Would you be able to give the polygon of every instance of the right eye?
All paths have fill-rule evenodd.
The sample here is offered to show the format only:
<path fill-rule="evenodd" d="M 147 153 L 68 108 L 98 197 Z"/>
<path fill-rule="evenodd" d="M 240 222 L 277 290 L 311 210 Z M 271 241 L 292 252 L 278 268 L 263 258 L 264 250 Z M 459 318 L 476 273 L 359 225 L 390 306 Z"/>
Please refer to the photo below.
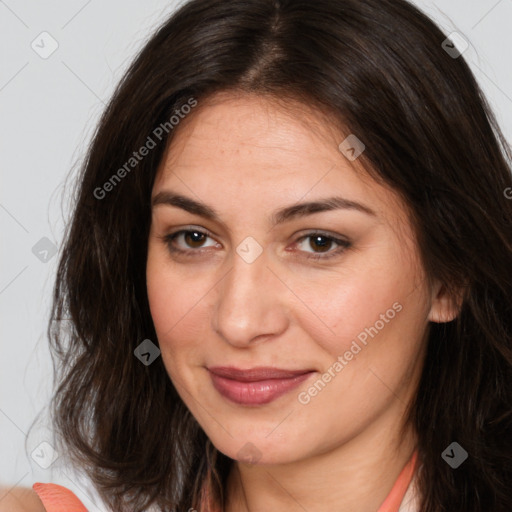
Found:
<path fill-rule="evenodd" d="M 197 229 L 187 229 L 185 230 L 180 230 L 162 237 L 167 246 L 168 250 L 172 253 L 179 253 L 192 256 L 193 253 L 200 252 L 196 249 L 202 249 L 205 247 L 209 247 L 203 245 L 206 239 L 211 237 L 209 234 Z M 186 245 L 182 245 L 181 248 L 177 245 L 177 241 L 181 241 Z M 215 246 L 216 242 L 209 246 Z"/>

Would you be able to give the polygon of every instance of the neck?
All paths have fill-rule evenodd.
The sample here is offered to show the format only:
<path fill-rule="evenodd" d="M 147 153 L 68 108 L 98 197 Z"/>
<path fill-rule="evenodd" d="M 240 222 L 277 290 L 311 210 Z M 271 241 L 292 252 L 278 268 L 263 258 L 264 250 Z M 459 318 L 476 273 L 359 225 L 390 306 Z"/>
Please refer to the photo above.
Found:
<path fill-rule="evenodd" d="M 357 436 L 335 449 L 302 460 L 280 465 L 257 465 L 251 466 L 235 461 L 228 477 L 226 489 L 227 503 L 225 512 L 259 512 L 284 509 L 291 512 L 318 512 L 329 510 L 348 512 L 377 511 L 391 490 L 398 476 L 411 457 L 416 447 L 416 438 L 412 428 L 408 428 L 406 435 L 399 439 L 397 433 L 401 425 L 397 421 L 397 410 L 389 410 Z M 403 405 L 397 400 L 395 406 L 403 409 Z"/>

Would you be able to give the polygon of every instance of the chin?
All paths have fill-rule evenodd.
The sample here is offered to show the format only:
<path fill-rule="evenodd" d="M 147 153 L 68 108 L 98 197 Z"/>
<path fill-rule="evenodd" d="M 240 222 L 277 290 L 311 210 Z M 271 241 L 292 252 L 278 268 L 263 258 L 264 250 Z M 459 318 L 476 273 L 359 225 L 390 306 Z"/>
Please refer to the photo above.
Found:
<path fill-rule="evenodd" d="M 234 432 L 231 428 L 230 432 L 233 437 L 224 432 L 221 439 L 216 436 L 208 436 L 217 450 L 230 458 L 243 463 L 258 465 L 273 464 L 283 464 L 292 462 L 307 455 L 304 451 L 303 435 L 296 439 L 292 439 L 284 429 L 278 435 L 266 437 L 266 432 L 260 429 L 259 433 L 251 432 L 241 429 Z M 253 422 L 253 427 L 258 427 Z"/>

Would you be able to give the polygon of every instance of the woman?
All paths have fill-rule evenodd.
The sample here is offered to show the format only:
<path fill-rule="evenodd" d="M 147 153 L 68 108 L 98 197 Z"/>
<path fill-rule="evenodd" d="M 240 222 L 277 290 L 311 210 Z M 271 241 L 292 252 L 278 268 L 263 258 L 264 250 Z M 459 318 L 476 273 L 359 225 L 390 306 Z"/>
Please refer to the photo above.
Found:
<path fill-rule="evenodd" d="M 60 365 L 59 386 L 52 402 L 59 454 L 67 449 L 71 461 L 85 471 L 111 510 L 211 510 L 237 512 L 266 510 L 421 511 L 510 511 L 512 507 L 512 276 L 512 220 L 510 150 L 462 55 L 427 17 L 403 0 L 234 1 L 196 0 L 185 4 L 158 30 L 132 64 L 103 115 L 83 169 L 77 203 L 58 270 L 49 336 Z M 37 483 L 33 486 L 49 511 L 53 507 L 45 492 L 67 490 Z M 59 324 L 69 318 L 69 333 Z"/>

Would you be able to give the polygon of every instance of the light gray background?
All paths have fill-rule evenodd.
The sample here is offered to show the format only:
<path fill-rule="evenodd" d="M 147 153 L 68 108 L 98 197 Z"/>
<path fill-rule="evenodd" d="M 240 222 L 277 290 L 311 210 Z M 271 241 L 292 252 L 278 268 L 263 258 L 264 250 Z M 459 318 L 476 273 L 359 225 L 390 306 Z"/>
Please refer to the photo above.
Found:
<path fill-rule="evenodd" d="M 26 433 L 31 422 L 48 402 L 52 383 L 52 368 L 46 336 L 51 294 L 59 252 L 43 263 L 31 250 L 45 236 L 58 248 L 62 240 L 64 222 L 70 211 L 69 196 L 71 183 L 104 106 L 134 55 L 153 31 L 178 4 L 174 1 L 110 1 L 86 0 L 34 2 L 19 0 L 0 0 L 0 130 L 1 168 L 0 221 L 2 237 L 2 257 L 0 269 L 1 344 L 0 377 L 0 484 L 30 486 L 37 481 L 58 483 L 72 489 L 92 512 L 105 510 L 88 481 L 81 481 L 59 458 L 47 469 L 41 468 L 30 455 L 43 441 L 51 439 L 43 425 L 33 430 L 28 440 L 28 457 L 24 446 Z M 471 45 L 464 54 L 495 111 L 508 141 L 512 141 L 512 32 L 512 0 L 415 0 L 416 4 L 439 23 L 447 35 L 457 30 Z M 44 60 L 30 46 L 46 30 L 58 43 L 57 51 Z"/>

